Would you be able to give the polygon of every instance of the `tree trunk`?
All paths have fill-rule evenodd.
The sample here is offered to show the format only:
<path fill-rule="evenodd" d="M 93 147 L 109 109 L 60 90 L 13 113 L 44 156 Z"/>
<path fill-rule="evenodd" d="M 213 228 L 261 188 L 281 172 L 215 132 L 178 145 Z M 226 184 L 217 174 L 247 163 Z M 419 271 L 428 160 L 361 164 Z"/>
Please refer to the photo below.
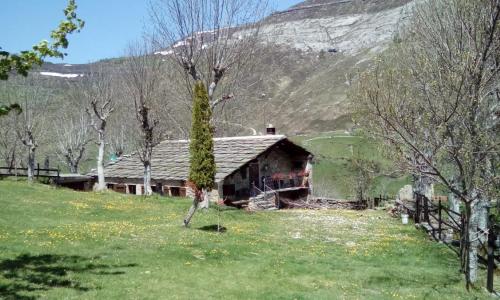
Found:
<path fill-rule="evenodd" d="M 430 200 L 432 200 L 433 196 L 432 178 L 425 176 L 420 176 L 417 183 L 418 189 L 417 189 L 420 194 L 425 196 L 426 197 Z"/>
<path fill-rule="evenodd" d="M 149 161 L 145 162 L 144 163 L 144 195 L 146 196 L 150 196 L 152 195 L 151 178 L 151 166 Z"/>
<path fill-rule="evenodd" d="M 477 205 L 478 224 L 478 228 L 479 240 L 484 245 L 487 241 L 488 237 L 487 233 L 488 229 L 488 219 L 489 205 L 489 201 L 488 201 L 481 196 L 479 201 Z"/>
<path fill-rule="evenodd" d="M 468 267 L 467 265 L 469 281 L 473 285 L 477 280 L 478 262 L 477 258 L 479 242 L 477 234 L 478 234 L 478 221 L 477 202 L 476 205 L 473 205 L 471 211 L 471 217 L 469 222 L 468 231 L 469 246 L 468 257 Z"/>
<path fill-rule="evenodd" d="M 307 175 L 307 182 L 309 190 L 309 194 L 311 197 L 314 193 L 313 184 L 313 171 L 312 156 L 309 156 L 307 162 L 305 170 L 305 172 Z"/>
<path fill-rule="evenodd" d="M 106 189 L 104 173 L 104 150 L 105 144 L 104 135 L 101 131 L 99 134 L 99 139 L 98 144 L 99 148 L 98 151 L 97 164 L 98 182 L 96 190 L 98 191 L 102 191 Z"/>
<path fill-rule="evenodd" d="M 69 164 L 69 168 L 71 173 L 76 174 L 78 174 L 78 165 L 77 163 L 73 163 L 73 162 Z"/>
<path fill-rule="evenodd" d="M 5 159 L 6 163 L 7 166 L 9 167 L 9 171 L 15 168 L 16 164 L 16 142 L 14 142 L 14 146 L 10 151 L 10 152 Z"/>
<path fill-rule="evenodd" d="M 208 209 L 210 205 L 210 193 L 207 189 L 203 189 L 202 192 L 202 200 L 200 204 L 200 208 L 204 209 Z"/>
<path fill-rule="evenodd" d="M 449 207 L 450 210 L 455 213 L 458 214 L 460 213 L 460 203 L 457 197 L 454 193 L 449 193 L 448 197 Z"/>
<path fill-rule="evenodd" d="M 465 259 L 465 275 L 467 288 L 471 287 L 477 282 L 478 276 L 477 274 L 478 270 L 478 258 L 477 260 L 479 242 L 478 233 L 479 212 L 478 208 L 479 202 L 477 199 L 477 194 L 474 190 L 471 194 L 473 198 L 472 203 L 466 203 L 466 208 L 465 221 L 466 225 L 463 240 L 464 238 L 463 253 L 463 259 Z"/>
<path fill-rule="evenodd" d="M 195 192 L 195 197 L 194 197 L 192 205 L 189 210 L 187 215 L 184 220 L 184 226 L 187 227 L 188 227 L 191 220 L 193 216 L 198 208 L 200 201 L 201 201 L 200 196 L 202 196 L 202 194 L 198 192 Z"/>
<path fill-rule="evenodd" d="M 363 193 L 363 189 L 362 184 L 360 181 L 361 179 L 358 177 L 356 180 L 356 201 L 361 202 L 362 202 L 364 197 Z"/>
<path fill-rule="evenodd" d="M 454 212 L 456 214 L 450 214 L 449 218 L 454 220 L 458 220 L 458 216 L 460 215 L 460 201 L 456 194 L 452 192 L 451 191 L 448 195 L 448 203 L 450 211 Z M 454 178 L 453 177 L 450 181 L 455 189 L 459 189 L 457 182 L 458 181 Z"/>
<path fill-rule="evenodd" d="M 35 165 L 35 154 L 36 148 L 37 147 L 33 146 L 33 141 L 30 141 L 30 145 L 28 151 L 28 160 L 27 169 L 28 180 L 29 182 L 33 182 L 34 181 Z"/>

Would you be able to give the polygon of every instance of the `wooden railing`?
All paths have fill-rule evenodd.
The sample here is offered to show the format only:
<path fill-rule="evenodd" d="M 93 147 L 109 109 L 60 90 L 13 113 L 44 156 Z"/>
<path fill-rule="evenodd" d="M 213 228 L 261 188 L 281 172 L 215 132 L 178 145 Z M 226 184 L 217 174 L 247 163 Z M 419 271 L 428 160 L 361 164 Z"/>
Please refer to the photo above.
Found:
<path fill-rule="evenodd" d="M 463 213 L 454 211 L 450 209 L 439 200 L 437 205 L 431 201 L 424 195 L 415 193 L 413 203 L 415 207 L 403 206 L 413 218 L 415 224 L 420 224 L 422 228 L 429 232 L 435 240 L 441 242 L 447 246 L 460 257 L 461 253 L 460 245 L 465 242 L 465 219 Z M 489 221 L 488 228 L 480 233 L 488 237 L 479 240 L 480 246 L 478 257 L 479 262 L 487 267 L 487 287 L 488 291 L 493 292 L 493 285 L 494 271 L 500 261 L 500 255 L 496 255 L 495 252 L 499 247 L 498 243 L 500 240 L 500 225 L 492 221 L 495 219 L 490 216 Z M 458 236 L 459 240 L 450 239 L 442 235 L 445 230 L 451 230 L 453 234 Z"/>
<path fill-rule="evenodd" d="M 275 198 L 275 205 L 279 210 L 280 208 L 280 206 L 279 193 L 267 185 L 265 179 L 264 182 L 264 199 L 267 199 L 267 196 L 273 194 Z"/>
<path fill-rule="evenodd" d="M 60 170 L 55 168 L 40 168 L 40 164 L 37 164 L 37 167 L 33 169 L 34 177 L 39 178 L 45 178 L 54 179 L 56 184 L 59 182 L 60 176 Z M 28 168 L 6 167 L 0 167 L 0 177 L 28 177 Z"/>

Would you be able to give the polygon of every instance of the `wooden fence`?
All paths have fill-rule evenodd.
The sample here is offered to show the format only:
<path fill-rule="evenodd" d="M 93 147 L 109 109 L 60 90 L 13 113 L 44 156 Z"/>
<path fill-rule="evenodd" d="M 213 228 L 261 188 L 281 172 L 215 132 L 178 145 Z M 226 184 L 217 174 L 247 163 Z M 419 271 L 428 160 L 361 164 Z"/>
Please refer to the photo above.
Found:
<path fill-rule="evenodd" d="M 426 196 L 415 193 L 413 202 L 402 203 L 404 207 L 417 225 L 431 235 L 435 240 L 443 243 L 447 246 L 461 258 L 461 249 L 460 245 L 465 242 L 465 237 L 464 233 L 465 227 L 465 219 L 462 212 L 456 212 L 448 208 L 446 204 L 440 199 L 436 202 L 429 200 Z M 478 257 L 478 261 L 487 267 L 487 288 L 489 292 L 494 292 L 493 287 L 494 270 L 497 268 L 497 264 L 500 263 L 500 255 L 495 255 L 495 250 L 499 249 L 500 245 L 500 240 L 497 238 L 500 232 L 500 224 L 496 224 L 490 215 L 487 231 L 479 232 L 488 238 L 479 239 L 480 243 L 480 247 Z"/>
<path fill-rule="evenodd" d="M 40 168 L 40 164 L 38 164 L 34 170 L 34 175 L 37 179 L 42 178 L 47 178 L 52 181 L 56 184 L 58 184 L 60 177 L 60 170 L 53 168 Z M 0 167 L 0 177 L 28 177 L 28 168 L 20 168 L 4 167 Z"/>

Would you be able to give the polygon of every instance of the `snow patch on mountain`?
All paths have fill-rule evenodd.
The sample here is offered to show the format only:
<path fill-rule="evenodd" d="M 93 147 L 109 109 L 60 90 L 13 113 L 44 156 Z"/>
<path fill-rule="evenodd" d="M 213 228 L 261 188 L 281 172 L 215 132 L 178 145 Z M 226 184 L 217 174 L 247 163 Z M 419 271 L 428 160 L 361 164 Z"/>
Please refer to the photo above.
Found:
<path fill-rule="evenodd" d="M 158 51 L 153 54 L 157 55 L 161 55 L 165 56 L 170 55 L 174 53 L 173 50 L 166 50 L 164 51 Z"/>
<path fill-rule="evenodd" d="M 57 77 L 64 78 L 75 78 L 82 77 L 85 75 L 83 74 L 66 74 L 54 72 L 40 72 L 39 71 L 40 75 L 45 76 Z"/>

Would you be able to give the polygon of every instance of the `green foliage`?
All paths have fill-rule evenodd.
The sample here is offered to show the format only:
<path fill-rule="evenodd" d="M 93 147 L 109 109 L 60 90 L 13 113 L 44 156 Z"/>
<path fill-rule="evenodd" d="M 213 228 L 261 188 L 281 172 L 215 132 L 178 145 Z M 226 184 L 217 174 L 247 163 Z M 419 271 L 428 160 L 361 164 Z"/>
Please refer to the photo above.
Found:
<path fill-rule="evenodd" d="M 186 230 L 178 225 L 192 201 L 157 197 L 147 198 L 111 193 L 81 193 L 42 185 L 0 180 L 0 299 L 164 299 L 168 290 L 168 298 L 189 299 L 473 299 L 492 299 L 485 291 L 465 291 L 456 256 L 446 246 L 429 240 L 427 236 L 410 225 L 401 225 L 400 220 L 391 218 L 384 211 L 283 211 L 271 213 L 265 212 L 250 214 L 243 211 L 228 209 L 223 214 L 223 223 L 227 230 L 224 234 L 201 230 L 208 224 L 217 224 L 216 213 L 199 214 L 192 224 L 192 230 Z"/>
<path fill-rule="evenodd" d="M 2 116 L 6 115 L 10 112 L 12 111 L 16 111 L 18 114 L 22 112 L 20 105 L 15 103 L 16 104 L 6 105 L 0 105 L 0 116 Z"/>
<path fill-rule="evenodd" d="M 192 126 L 190 136 L 190 169 L 189 180 L 194 184 L 197 189 L 206 189 L 210 190 L 213 187 L 216 170 L 215 160 L 213 150 L 213 129 L 210 123 L 212 113 L 209 102 L 208 94 L 205 86 L 202 81 L 197 81 L 194 88 L 193 101 L 193 109 Z"/>
<path fill-rule="evenodd" d="M 356 200 L 360 201 L 366 199 L 367 199 L 369 190 L 371 186 L 373 179 L 376 174 L 380 172 L 380 164 L 376 161 L 370 159 L 361 155 L 358 148 L 356 152 L 353 149 L 351 157 L 344 158 L 348 161 L 348 170 L 354 175 L 351 186 L 356 196 Z"/>
<path fill-rule="evenodd" d="M 35 65 L 41 65 L 45 57 L 54 57 L 63 58 L 66 54 L 59 49 L 66 49 L 69 43 L 66 35 L 76 32 L 79 32 L 84 26 L 84 21 L 78 18 L 76 14 L 77 4 L 76 6 L 75 0 L 69 0 L 68 4 L 64 11 L 66 19 L 62 21 L 56 29 L 51 32 L 52 43 L 44 40 L 32 47 L 32 50 L 22 51 L 20 53 L 16 54 L 5 51 L 0 51 L 0 80 L 7 80 L 10 72 L 14 70 L 18 73 L 24 76 L 27 76 L 29 70 Z"/>

